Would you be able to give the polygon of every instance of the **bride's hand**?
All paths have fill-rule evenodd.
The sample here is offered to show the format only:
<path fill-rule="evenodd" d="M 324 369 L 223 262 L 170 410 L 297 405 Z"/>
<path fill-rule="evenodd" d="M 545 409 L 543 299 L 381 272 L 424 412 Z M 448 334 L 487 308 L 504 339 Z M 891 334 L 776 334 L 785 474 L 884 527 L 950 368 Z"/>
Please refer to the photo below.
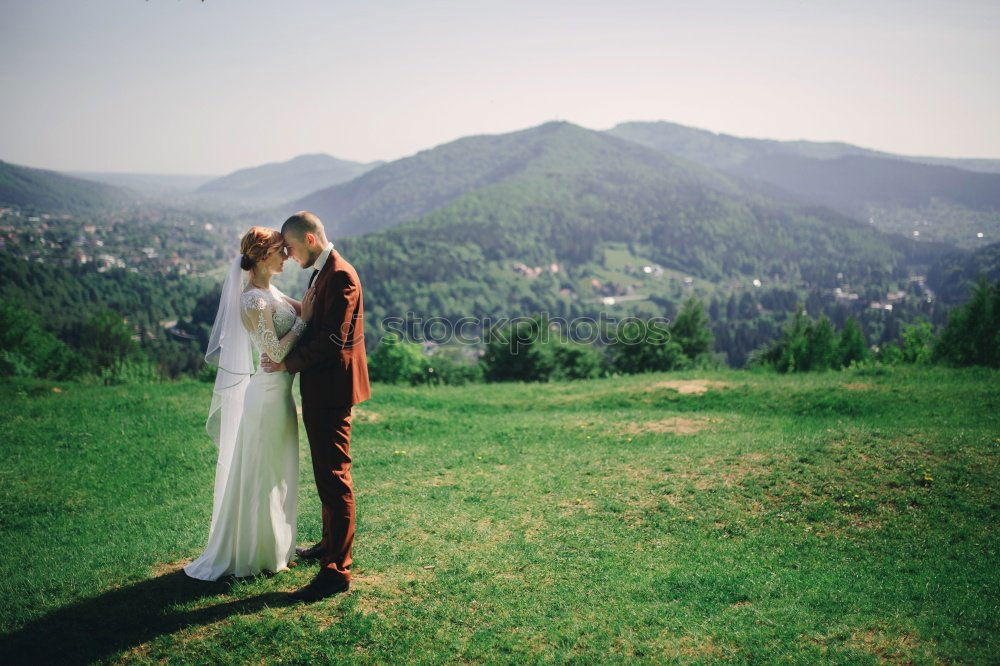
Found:
<path fill-rule="evenodd" d="M 301 304 L 301 314 L 300 316 L 303 321 L 309 322 L 312 318 L 315 299 L 315 288 L 310 286 L 303 297 Z"/>

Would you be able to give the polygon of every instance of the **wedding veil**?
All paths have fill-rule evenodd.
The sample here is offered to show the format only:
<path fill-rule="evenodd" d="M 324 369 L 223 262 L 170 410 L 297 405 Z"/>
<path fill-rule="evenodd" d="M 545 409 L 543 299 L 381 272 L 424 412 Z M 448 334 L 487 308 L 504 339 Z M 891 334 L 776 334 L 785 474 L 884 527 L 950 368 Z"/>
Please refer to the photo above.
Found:
<path fill-rule="evenodd" d="M 212 399 L 205 428 L 219 448 L 214 495 L 216 504 L 220 501 L 231 464 L 242 413 L 245 394 L 250 377 L 254 371 L 253 349 L 251 339 L 242 322 L 241 313 L 241 295 L 249 279 L 249 273 L 241 268 L 241 257 L 237 256 L 231 266 L 222 288 L 219 304 L 205 356 L 206 363 L 217 366 L 217 370 Z M 214 506 L 212 522 L 213 528 L 220 507 Z"/>

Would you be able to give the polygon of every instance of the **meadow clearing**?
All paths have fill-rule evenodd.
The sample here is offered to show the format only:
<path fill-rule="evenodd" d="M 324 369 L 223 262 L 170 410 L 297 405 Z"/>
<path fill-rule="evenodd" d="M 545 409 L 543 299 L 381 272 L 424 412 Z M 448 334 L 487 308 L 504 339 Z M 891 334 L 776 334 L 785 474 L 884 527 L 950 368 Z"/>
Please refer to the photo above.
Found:
<path fill-rule="evenodd" d="M 846 663 L 995 663 L 1000 653 L 1000 510 L 1000 373 L 988 369 L 900 368 L 793 375 L 738 371 L 662 373 L 545 384 L 479 384 L 462 387 L 373 386 L 373 399 L 356 407 L 351 451 L 358 512 L 352 591 L 312 605 L 290 604 L 284 594 L 308 581 L 315 569 L 307 563 L 277 575 L 213 584 L 189 580 L 179 568 L 202 550 L 208 529 L 216 450 L 203 430 L 211 385 L 192 381 L 110 387 L 25 380 L 1 383 L 0 558 L 0 661 L 10 663 L 95 662 L 416 663 L 453 662 Z M 304 430 L 300 428 L 299 544 L 318 539 L 320 517 Z"/>

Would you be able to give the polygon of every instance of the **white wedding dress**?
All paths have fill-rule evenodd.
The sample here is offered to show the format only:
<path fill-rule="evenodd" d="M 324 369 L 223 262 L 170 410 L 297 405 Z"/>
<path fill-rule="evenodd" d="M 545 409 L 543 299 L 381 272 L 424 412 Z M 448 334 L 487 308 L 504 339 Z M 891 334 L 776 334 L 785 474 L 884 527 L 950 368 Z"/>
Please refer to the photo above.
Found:
<path fill-rule="evenodd" d="M 204 580 L 215 580 L 228 575 L 243 577 L 267 571 L 276 572 L 286 569 L 295 549 L 298 477 L 298 426 L 295 403 L 291 392 L 292 376 L 286 372 L 268 373 L 258 369 L 242 381 L 246 386 L 231 451 L 221 451 L 217 471 L 212 519 L 207 546 L 200 556 L 184 568 L 188 576 Z M 298 340 L 306 326 L 276 287 L 271 285 L 269 289 L 249 288 L 239 296 L 240 319 L 256 350 L 280 362 Z"/>

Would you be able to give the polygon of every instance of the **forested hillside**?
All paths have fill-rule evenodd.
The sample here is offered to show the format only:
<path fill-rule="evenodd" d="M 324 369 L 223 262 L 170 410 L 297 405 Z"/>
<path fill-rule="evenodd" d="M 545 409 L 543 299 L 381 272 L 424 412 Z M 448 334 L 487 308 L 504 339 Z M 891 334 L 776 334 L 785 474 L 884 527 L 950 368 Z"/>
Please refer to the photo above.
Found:
<path fill-rule="evenodd" d="M 831 207 L 885 231 L 924 240 L 943 241 L 974 251 L 1000 238 L 1000 161 L 910 157 L 873 151 L 848 144 L 752 139 L 718 134 L 665 122 L 619 124 L 608 133 L 745 178 L 751 182 L 764 183 L 799 200 Z"/>
<path fill-rule="evenodd" d="M 620 123 L 606 132 L 616 136 L 717 168 L 737 166 L 752 157 L 778 154 L 821 159 L 828 159 L 852 155 L 904 160 L 915 163 L 949 166 L 984 173 L 1000 173 L 1000 159 L 957 158 L 899 155 L 865 148 L 843 142 L 825 142 L 802 140 L 780 140 L 739 137 L 664 121 L 633 121 Z"/>
<path fill-rule="evenodd" d="M 108 185 L 71 177 L 52 171 L 24 167 L 0 161 L 0 206 L 27 206 L 35 209 L 57 212 L 102 209 L 110 208 L 127 202 L 132 196 L 124 190 Z"/>

